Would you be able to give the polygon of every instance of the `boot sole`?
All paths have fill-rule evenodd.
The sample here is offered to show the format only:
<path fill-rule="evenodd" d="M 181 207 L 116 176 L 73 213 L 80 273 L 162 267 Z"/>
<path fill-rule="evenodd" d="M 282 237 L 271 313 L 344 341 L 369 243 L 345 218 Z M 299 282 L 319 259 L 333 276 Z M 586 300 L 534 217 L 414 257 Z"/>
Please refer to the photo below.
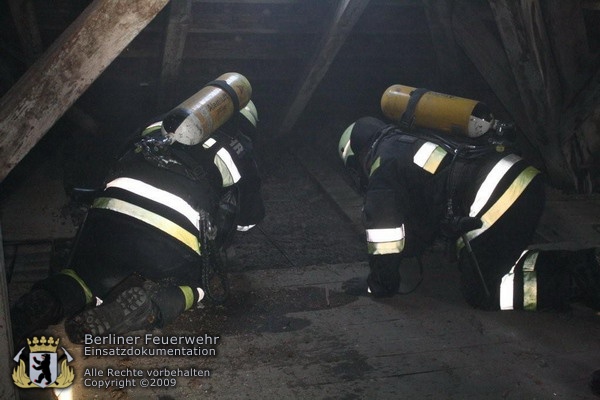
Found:
<path fill-rule="evenodd" d="M 110 334 L 120 334 L 142 329 L 147 329 L 153 320 L 152 304 L 145 290 L 138 287 L 133 287 L 118 295 L 115 301 L 87 310 L 70 319 L 65 322 L 65 329 L 72 342 L 79 343 L 83 341 L 85 334 L 90 334 L 93 336 L 100 336 Z"/>

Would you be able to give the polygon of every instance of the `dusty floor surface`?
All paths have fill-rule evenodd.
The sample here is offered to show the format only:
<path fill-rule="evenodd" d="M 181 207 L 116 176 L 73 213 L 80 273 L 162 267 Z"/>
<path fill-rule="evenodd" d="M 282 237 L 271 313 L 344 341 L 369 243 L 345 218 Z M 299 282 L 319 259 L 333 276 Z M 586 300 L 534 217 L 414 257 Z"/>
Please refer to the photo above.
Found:
<path fill-rule="evenodd" d="M 59 324 L 47 332 L 59 337 L 73 359 L 75 382 L 68 390 L 28 389 L 20 391 L 22 398 L 104 399 L 434 399 L 595 399 L 588 386 L 589 374 L 600 367 L 600 316 L 576 303 L 570 311 L 562 313 L 486 312 L 470 309 L 460 296 L 455 265 L 447 261 L 438 247 L 424 256 L 423 282 L 418 286 L 420 274 L 414 259 L 406 263 L 402 290 L 414 292 L 381 301 L 344 294 L 340 287 L 344 281 L 367 273 L 364 239 L 297 161 L 285 154 L 263 166 L 265 173 L 264 188 L 267 216 L 259 228 L 237 237 L 228 265 L 232 287 L 230 300 L 222 306 L 206 306 L 187 312 L 165 329 L 152 332 L 156 337 L 170 337 L 208 335 L 220 337 L 216 345 L 203 347 L 216 350 L 216 355 L 194 356 L 84 356 L 84 346 L 71 344 Z M 12 300 L 31 283 L 31 266 L 37 264 L 37 274 L 47 271 L 51 249 L 43 242 L 39 251 L 21 249 L 20 258 L 14 264 L 14 277 L 9 288 Z M 128 383 L 123 378 L 107 377 L 108 369 L 125 371 L 140 370 L 145 376 L 152 371 L 199 370 L 210 376 L 155 380 L 161 387 L 141 388 L 142 377 L 135 378 L 135 386 L 120 388 L 116 385 Z M 48 216 L 45 226 L 64 223 L 64 229 L 54 237 L 68 236 L 70 213 L 46 209 Z M 18 218 L 4 218 L 5 240 L 27 228 L 24 213 Z M 1 367 L 4 374 L 11 371 L 16 365 L 10 360 Z M 114 386 L 104 389 L 91 387 L 107 380 Z M 94 369 L 105 372 L 103 377 L 92 376 Z M 14 249 L 7 246 L 7 259 Z"/>

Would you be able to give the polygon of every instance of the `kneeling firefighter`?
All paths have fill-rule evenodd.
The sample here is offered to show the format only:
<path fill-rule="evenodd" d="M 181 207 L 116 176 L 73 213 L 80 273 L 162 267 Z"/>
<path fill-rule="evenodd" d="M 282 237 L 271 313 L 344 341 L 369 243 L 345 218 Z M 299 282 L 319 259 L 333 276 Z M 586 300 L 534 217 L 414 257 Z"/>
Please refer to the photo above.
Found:
<path fill-rule="evenodd" d="M 226 275 L 223 269 L 221 254 L 231 242 L 234 232 L 248 230 L 264 218 L 264 208 L 260 191 L 261 183 L 252 147 L 258 119 L 256 108 L 250 99 L 251 87 L 245 77 L 236 73 L 227 73 L 209 83 L 197 93 L 138 133 L 131 146 L 120 156 L 105 180 L 105 187 L 95 198 L 77 235 L 68 263 L 63 270 L 38 283 L 12 307 L 13 332 L 17 340 L 38 329 L 57 323 L 66 316 L 65 328 L 72 342 L 80 342 L 85 334 L 102 335 L 164 326 L 204 298 L 217 304 L 225 301 L 228 291 Z"/>
<path fill-rule="evenodd" d="M 528 248 L 544 208 L 544 185 L 541 173 L 510 149 L 510 125 L 495 120 L 484 104 L 478 102 L 396 84 L 382 95 L 382 111 L 394 124 L 370 117 L 361 118 L 349 126 L 341 136 L 338 149 L 345 166 L 358 176 L 359 187 L 364 196 L 363 212 L 370 269 L 366 282 L 354 279 L 344 286 L 349 293 L 370 293 L 377 298 L 398 294 L 401 279 L 400 266 L 404 257 L 418 257 L 440 237 L 455 244 L 461 276 L 461 288 L 467 302 L 472 306 L 484 309 L 560 309 L 567 305 L 573 294 L 574 282 L 579 296 L 590 306 L 600 310 L 600 270 L 597 251 L 591 248 L 578 251 L 539 251 Z"/>

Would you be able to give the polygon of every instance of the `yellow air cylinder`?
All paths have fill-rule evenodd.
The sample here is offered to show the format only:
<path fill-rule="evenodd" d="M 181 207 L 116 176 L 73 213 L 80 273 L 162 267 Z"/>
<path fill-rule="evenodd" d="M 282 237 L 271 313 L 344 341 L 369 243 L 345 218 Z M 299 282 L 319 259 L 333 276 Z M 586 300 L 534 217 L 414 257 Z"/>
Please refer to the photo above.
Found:
<path fill-rule="evenodd" d="M 193 145 L 203 142 L 216 130 L 241 109 L 247 105 L 251 97 L 252 90 L 249 81 L 239 73 L 232 72 L 223 74 L 169 112 L 163 120 L 162 125 L 162 133 L 171 140 L 187 145 Z"/>
<path fill-rule="evenodd" d="M 483 135 L 492 127 L 494 120 L 493 116 L 486 105 L 477 101 L 431 91 L 426 91 L 418 100 L 411 120 L 406 122 L 418 127 L 436 130 L 441 132 L 464 135 L 473 138 Z M 384 115 L 395 122 L 400 122 L 408 107 L 411 95 L 417 88 L 396 84 L 386 89 L 381 99 L 381 109 Z"/>

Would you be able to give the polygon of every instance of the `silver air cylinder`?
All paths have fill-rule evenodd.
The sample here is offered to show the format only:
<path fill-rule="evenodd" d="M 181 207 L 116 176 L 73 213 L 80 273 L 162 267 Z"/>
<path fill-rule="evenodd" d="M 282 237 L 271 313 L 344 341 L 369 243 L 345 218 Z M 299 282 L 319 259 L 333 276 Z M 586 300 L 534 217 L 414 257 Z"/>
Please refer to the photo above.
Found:
<path fill-rule="evenodd" d="M 249 81 L 241 74 L 233 72 L 223 74 L 169 112 L 162 122 L 162 134 L 173 143 L 174 141 L 187 145 L 195 145 L 203 142 L 216 130 L 241 109 L 247 105 L 251 97 L 252 90 Z"/>

